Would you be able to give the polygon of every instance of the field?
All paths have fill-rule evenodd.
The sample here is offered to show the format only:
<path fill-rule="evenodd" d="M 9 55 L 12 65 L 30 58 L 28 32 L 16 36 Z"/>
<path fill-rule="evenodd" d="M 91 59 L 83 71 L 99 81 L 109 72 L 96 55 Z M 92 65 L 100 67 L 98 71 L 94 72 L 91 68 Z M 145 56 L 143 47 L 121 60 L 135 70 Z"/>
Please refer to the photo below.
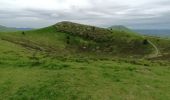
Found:
<path fill-rule="evenodd" d="M 59 24 L 61 28 L 49 27 L 37 30 L 21 32 L 4 33 L 0 32 L 0 100 L 166 100 L 170 99 L 170 65 L 168 56 L 170 53 L 168 50 L 170 41 L 154 37 L 146 37 L 127 32 L 110 30 L 100 29 L 95 27 L 95 31 L 91 32 L 94 28 L 91 26 L 82 26 L 78 24 L 72 26 L 61 26 L 64 24 Z M 155 53 L 154 49 L 151 44 L 145 41 L 146 39 L 152 42 L 159 50 L 161 54 L 152 57 L 149 55 L 154 55 Z M 80 29 L 84 29 L 84 27 L 93 29 L 87 32 L 92 33 L 87 36 L 86 31 L 79 34 Z M 92 34 L 98 32 L 101 35 Z M 103 38 L 103 33 L 107 36 Z M 79 29 L 74 28 L 78 25 Z M 130 46 L 135 48 L 133 49 L 129 48 Z M 108 31 L 108 35 L 104 33 Z M 115 47 L 111 47 L 113 43 Z M 131 52 L 128 55 L 127 52 Z M 99 40 L 103 39 L 103 41 Z"/>

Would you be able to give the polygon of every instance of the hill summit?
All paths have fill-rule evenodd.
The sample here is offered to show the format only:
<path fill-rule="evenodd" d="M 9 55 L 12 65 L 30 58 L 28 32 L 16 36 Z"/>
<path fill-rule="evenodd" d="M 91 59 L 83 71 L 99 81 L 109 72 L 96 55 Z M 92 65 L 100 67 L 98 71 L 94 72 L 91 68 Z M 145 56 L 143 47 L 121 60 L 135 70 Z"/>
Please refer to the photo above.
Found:
<path fill-rule="evenodd" d="M 84 39 L 85 40 L 93 41 L 95 44 L 94 48 L 93 47 L 93 46 L 87 46 L 87 48 L 90 47 L 93 49 L 96 48 L 100 48 L 100 51 L 103 52 L 105 51 L 112 54 L 117 55 L 125 55 L 129 54 L 136 55 L 143 55 L 151 53 L 153 48 L 149 43 L 145 43 L 145 41 L 148 41 L 138 34 L 130 32 L 129 29 L 125 28 L 126 27 L 119 26 L 120 29 L 124 28 L 124 31 L 119 31 L 118 27 L 117 30 L 113 30 L 102 28 L 97 27 L 93 26 L 85 25 L 71 22 L 63 21 L 65 22 L 60 22 L 55 25 L 57 31 L 67 33 L 70 35 L 75 36 L 77 36 Z M 89 43 L 88 45 L 90 45 Z"/>

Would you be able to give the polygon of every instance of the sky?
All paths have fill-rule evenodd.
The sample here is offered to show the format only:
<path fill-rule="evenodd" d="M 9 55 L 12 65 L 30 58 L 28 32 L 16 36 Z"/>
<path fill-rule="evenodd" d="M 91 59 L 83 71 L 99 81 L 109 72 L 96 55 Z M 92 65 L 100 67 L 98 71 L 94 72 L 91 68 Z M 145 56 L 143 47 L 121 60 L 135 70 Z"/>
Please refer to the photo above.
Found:
<path fill-rule="evenodd" d="M 170 0 L 0 0 L 0 25 L 2 25 L 12 27 L 22 27 L 37 28 L 44 27 L 55 24 L 55 23 L 63 21 L 70 21 L 85 24 L 93 25 L 101 27 L 108 27 L 114 25 L 124 25 L 131 28 L 136 29 L 170 29 Z"/>

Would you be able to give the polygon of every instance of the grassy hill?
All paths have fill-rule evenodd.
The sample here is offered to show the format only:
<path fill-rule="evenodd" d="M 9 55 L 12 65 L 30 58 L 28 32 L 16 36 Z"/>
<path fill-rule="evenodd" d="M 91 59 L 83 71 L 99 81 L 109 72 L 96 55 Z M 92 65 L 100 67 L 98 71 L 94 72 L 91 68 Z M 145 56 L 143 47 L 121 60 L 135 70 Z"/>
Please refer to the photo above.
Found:
<path fill-rule="evenodd" d="M 124 100 L 167 100 L 170 98 L 169 83 L 170 83 L 169 76 L 170 71 L 169 68 L 170 64 L 168 60 L 158 59 L 154 58 L 148 60 L 143 58 L 146 55 L 153 54 L 154 50 L 153 46 L 148 41 L 152 42 L 159 48 L 161 52 L 169 52 L 164 48 L 168 48 L 169 40 L 164 40 L 156 38 L 146 37 L 137 34 L 121 31 L 110 30 L 93 26 L 84 25 L 70 22 L 62 22 L 48 27 L 36 30 L 17 32 L 10 32 L 6 33 L 0 32 L 0 99 L 13 100 L 55 100 L 57 99 L 62 100 Z"/>
<path fill-rule="evenodd" d="M 62 54 L 65 53 L 63 54 L 71 55 L 69 54 L 81 55 L 81 54 L 89 56 L 94 55 L 108 56 L 123 56 L 127 57 L 132 56 L 138 57 L 137 56 L 141 57 L 146 55 L 146 56 L 154 51 L 154 48 L 148 43 L 147 43 L 146 39 L 141 36 L 137 34 L 132 34 L 128 32 L 124 31 L 120 31 L 110 30 L 93 26 L 89 26 L 70 22 L 62 22 L 49 27 L 36 30 L 28 31 L 24 32 L 26 33 L 21 32 L 17 32 L 9 34 L 4 34 L 7 35 L 2 38 L 5 40 L 7 40 L 11 42 L 16 42 L 19 44 L 25 45 L 30 45 L 29 47 L 33 46 L 33 45 L 41 48 L 45 51 L 56 53 L 59 52 Z M 29 44 L 28 43 L 29 40 Z"/>

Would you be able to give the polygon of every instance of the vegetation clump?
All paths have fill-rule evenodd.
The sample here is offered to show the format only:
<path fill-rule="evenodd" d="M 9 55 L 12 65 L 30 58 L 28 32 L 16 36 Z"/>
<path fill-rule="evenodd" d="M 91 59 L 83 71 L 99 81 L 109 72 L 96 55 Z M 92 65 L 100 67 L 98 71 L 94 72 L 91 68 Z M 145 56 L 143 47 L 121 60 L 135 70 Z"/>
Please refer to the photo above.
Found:
<path fill-rule="evenodd" d="M 22 35 L 25 35 L 25 32 L 23 30 Z"/>
<path fill-rule="evenodd" d="M 148 45 L 149 43 L 147 39 L 144 39 L 143 42 L 144 45 Z"/>

